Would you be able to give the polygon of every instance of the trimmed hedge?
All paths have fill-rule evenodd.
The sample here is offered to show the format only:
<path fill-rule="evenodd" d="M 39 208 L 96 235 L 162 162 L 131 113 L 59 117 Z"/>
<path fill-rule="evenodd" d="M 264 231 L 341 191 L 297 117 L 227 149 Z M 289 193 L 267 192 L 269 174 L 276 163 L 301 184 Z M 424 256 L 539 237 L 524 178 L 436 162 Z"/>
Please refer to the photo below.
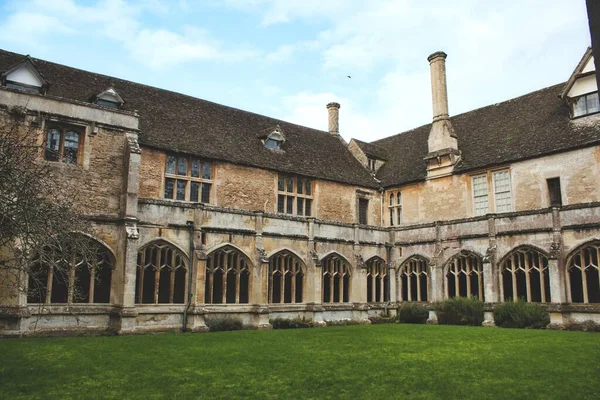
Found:
<path fill-rule="evenodd" d="M 315 326 L 313 322 L 304 318 L 296 317 L 297 318 L 289 319 L 281 318 L 277 318 L 270 320 L 270 325 L 271 323 L 273 329 L 288 329 L 307 328 L 311 328 Z"/>
<path fill-rule="evenodd" d="M 441 302 L 435 303 L 434 307 L 437 313 L 438 323 L 446 325 L 461 325 L 480 326 L 484 320 L 483 302 L 477 298 L 473 297 L 469 298 L 461 297 L 454 297 L 454 298 Z"/>
<path fill-rule="evenodd" d="M 418 303 L 404 302 L 397 310 L 398 317 L 398 321 L 401 323 L 422 324 L 426 323 L 429 317 L 429 311 L 427 307 L 423 305 Z"/>
<path fill-rule="evenodd" d="M 205 322 L 207 326 L 211 332 L 224 331 L 234 331 L 243 329 L 243 324 L 241 320 L 229 317 L 216 317 L 214 318 L 207 318 Z"/>
<path fill-rule="evenodd" d="M 580 323 L 572 322 L 565 324 L 564 329 L 567 330 L 572 331 L 595 332 L 600 332 L 600 324 L 596 323 L 591 320 L 587 320 Z"/>
<path fill-rule="evenodd" d="M 494 309 L 494 319 L 496 326 L 507 328 L 521 328 L 544 329 L 550 322 L 549 314 L 538 304 L 532 303 L 527 303 L 519 299 L 517 302 L 507 302 L 496 305 Z"/>
<path fill-rule="evenodd" d="M 371 324 L 382 324 L 395 323 L 397 322 L 397 318 L 393 316 L 390 316 L 380 315 L 378 316 L 372 316 L 368 318 L 370 320 Z"/>

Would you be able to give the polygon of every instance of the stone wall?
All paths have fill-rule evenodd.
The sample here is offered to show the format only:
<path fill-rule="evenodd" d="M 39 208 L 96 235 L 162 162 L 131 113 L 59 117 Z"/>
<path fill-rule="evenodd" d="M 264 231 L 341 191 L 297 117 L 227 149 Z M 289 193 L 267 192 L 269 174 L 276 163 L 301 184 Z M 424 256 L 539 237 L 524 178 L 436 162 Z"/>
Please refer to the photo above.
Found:
<path fill-rule="evenodd" d="M 546 179 L 560 177 L 563 205 L 568 205 L 600 201 L 600 187 L 597 183 L 600 179 L 600 146 L 596 146 L 563 153 L 517 162 L 506 167 L 510 168 L 513 206 L 513 211 L 526 211 L 549 207 L 550 203 Z M 389 226 L 389 194 L 399 190 L 402 194 L 402 206 L 403 224 L 412 224 L 474 217 L 471 176 L 488 171 L 478 171 L 471 174 L 454 175 L 425 181 L 387 190 L 384 195 L 384 223 Z M 493 184 L 489 183 L 489 200 L 491 208 L 493 201 Z"/>
<path fill-rule="evenodd" d="M 140 175 L 140 181 L 139 196 L 149 198 L 161 198 L 163 194 L 162 191 L 164 170 L 165 168 L 166 156 L 165 152 L 160 150 L 144 147 L 141 154 Z"/>

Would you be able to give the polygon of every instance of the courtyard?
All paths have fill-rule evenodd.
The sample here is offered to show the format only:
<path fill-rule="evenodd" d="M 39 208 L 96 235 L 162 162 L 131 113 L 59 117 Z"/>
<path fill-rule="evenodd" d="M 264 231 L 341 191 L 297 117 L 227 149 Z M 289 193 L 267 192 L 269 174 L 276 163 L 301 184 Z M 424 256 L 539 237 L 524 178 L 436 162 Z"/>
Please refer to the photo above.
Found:
<path fill-rule="evenodd" d="M 0 385 L 3 399 L 30 399 L 132 398 L 147 399 L 172 398 L 176 399 L 199 398 L 285 398 L 462 399 L 466 398 L 523 399 L 600 399 L 600 336 L 592 333 L 540 330 L 389 324 L 286 330 L 219 332 L 204 334 L 160 334 L 136 336 L 68 337 L 9 339 L 0 341 Z"/>

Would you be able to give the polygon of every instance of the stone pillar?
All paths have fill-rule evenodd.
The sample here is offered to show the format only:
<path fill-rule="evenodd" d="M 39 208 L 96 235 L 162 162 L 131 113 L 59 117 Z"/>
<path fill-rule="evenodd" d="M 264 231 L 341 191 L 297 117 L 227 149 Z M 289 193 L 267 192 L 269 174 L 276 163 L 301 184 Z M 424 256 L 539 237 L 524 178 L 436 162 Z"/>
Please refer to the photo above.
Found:
<path fill-rule="evenodd" d="M 484 259 L 483 266 L 484 288 L 484 298 L 486 303 L 498 303 L 498 293 L 496 289 L 496 279 L 493 271 L 492 264 L 489 260 L 485 261 Z"/>
<path fill-rule="evenodd" d="M 548 269 L 550 284 L 550 302 L 560 304 L 566 302 L 565 297 L 565 293 L 564 286 L 562 281 L 559 267 L 559 263 L 558 259 L 548 259 Z"/>
<path fill-rule="evenodd" d="M 122 260 L 123 270 L 121 292 L 119 298 L 115 299 L 115 303 L 121 306 L 120 325 L 118 329 L 121 333 L 126 333 L 134 331 L 136 327 L 135 292 L 137 264 L 137 254 L 139 245 L 138 241 L 139 235 L 137 224 L 137 216 L 139 181 L 139 169 L 141 161 L 141 150 L 138 143 L 138 137 L 137 133 L 129 132 L 126 136 L 125 160 L 126 176 L 124 192 L 122 199 L 122 214 L 125 222 L 121 237 L 124 242 L 124 255 Z"/>
<path fill-rule="evenodd" d="M 394 263 L 388 263 L 389 267 L 388 268 L 388 273 L 390 285 L 390 302 L 395 303 L 393 302 L 398 302 L 398 289 L 397 270 L 393 264 Z"/>
<path fill-rule="evenodd" d="M 430 274 L 430 285 L 431 297 L 428 301 L 441 301 L 444 299 L 443 284 L 443 274 L 442 267 L 439 267 L 435 264 L 429 264 Z"/>

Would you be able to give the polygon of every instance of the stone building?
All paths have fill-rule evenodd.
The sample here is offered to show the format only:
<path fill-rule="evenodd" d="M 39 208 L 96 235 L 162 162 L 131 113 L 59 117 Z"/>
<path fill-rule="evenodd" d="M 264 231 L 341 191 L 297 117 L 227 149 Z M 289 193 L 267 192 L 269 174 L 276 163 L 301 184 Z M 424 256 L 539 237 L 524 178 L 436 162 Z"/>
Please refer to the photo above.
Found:
<path fill-rule="evenodd" d="M 329 132 L 323 132 L 184 95 L 0 50 L 0 112 L 25 106 L 30 116 L 25 123 L 38 128 L 48 166 L 83 192 L 92 238 L 102 251 L 102 267 L 77 266 L 69 283 L 57 282 L 50 268 L 40 267 L 45 281 L 26 294 L 0 292 L 0 335 L 22 335 L 60 331 L 109 331 L 125 333 L 183 329 L 202 332 L 207 319 L 225 316 L 241 319 L 246 325 L 269 328 L 269 319 L 302 316 L 320 323 L 344 319 L 363 320 L 408 301 L 429 303 L 455 296 L 476 296 L 486 301 L 486 323 L 493 323 L 494 304 L 519 298 L 546 305 L 554 323 L 592 319 L 600 323 L 600 113 L 593 58 L 589 49 L 567 82 L 460 115 L 449 117 L 444 52 L 433 53 L 429 58 L 432 85 L 433 123 L 370 143 L 354 140 L 347 144 L 339 134 L 339 103 L 328 103 Z M 75 299 L 68 287 L 76 285 L 85 296 Z"/>

